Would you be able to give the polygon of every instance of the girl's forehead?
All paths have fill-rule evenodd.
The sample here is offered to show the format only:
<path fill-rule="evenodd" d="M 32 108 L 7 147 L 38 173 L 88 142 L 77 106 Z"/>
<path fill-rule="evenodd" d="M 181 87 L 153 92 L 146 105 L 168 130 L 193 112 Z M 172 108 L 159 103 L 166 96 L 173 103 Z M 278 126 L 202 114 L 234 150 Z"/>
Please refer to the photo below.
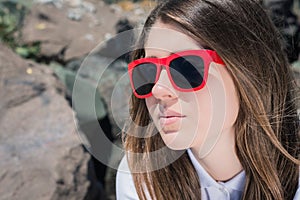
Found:
<path fill-rule="evenodd" d="M 180 32 L 178 28 L 172 25 L 166 24 L 160 22 L 156 22 L 151 28 L 148 34 L 148 36 L 145 45 L 146 56 L 153 56 L 160 57 L 156 55 L 152 55 L 158 53 L 159 51 L 168 52 L 176 52 L 186 50 L 196 49 L 200 49 L 202 48 L 197 42 L 187 35 L 181 32 Z"/>

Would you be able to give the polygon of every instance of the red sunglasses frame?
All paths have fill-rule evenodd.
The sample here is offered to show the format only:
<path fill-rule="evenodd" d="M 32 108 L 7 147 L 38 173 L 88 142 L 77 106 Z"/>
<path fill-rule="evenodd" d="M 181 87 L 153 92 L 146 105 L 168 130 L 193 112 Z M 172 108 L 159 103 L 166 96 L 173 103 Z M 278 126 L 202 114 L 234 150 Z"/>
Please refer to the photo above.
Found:
<path fill-rule="evenodd" d="M 161 58 L 152 58 L 154 57 L 147 58 L 143 58 L 135 60 L 128 64 L 128 69 L 130 80 L 131 86 L 135 96 L 142 99 L 145 98 L 152 96 L 152 91 L 149 93 L 145 95 L 141 95 L 137 94 L 133 83 L 132 75 L 133 69 L 137 66 L 141 64 L 149 63 L 153 64 L 157 67 L 157 71 L 155 80 L 154 84 L 156 84 L 160 76 L 162 66 L 164 66 L 166 69 L 168 76 L 169 79 L 173 87 L 177 90 L 183 92 L 189 92 L 196 91 L 202 89 L 205 85 L 207 80 L 209 67 L 211 62 L 214 62 L 225 66 L 225 64 L 221 58 L 217 53 L 216 51 L 205 49 L 201 49 L 199 50 L 190 50 L 178 52 L 174 53 L 167 57 Z M 201 57 L 204 63 L 204 73 L 203 82 L 198 86 L 194 88 L 184 89 L 177 86 L 172 77 L 170 71 L 169 66 L 172 61 L 177 58 L 184 56 L 191 56 L 189 55 L 197 56 Z"/>

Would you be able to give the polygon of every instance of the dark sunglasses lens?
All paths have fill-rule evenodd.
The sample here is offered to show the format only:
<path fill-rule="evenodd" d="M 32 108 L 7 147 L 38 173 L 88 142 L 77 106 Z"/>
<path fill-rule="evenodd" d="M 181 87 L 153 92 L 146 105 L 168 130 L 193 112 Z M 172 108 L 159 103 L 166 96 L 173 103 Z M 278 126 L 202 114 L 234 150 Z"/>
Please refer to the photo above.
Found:
<path fill-rule="evenodd" d="M 138 65 L 134 68 L 133 67 L 132 75 L 132 79 L 134 87 L 134 89 L 138 95 L 146 95 L 150 93 L 155 83 L 155 81 L 157 70 L 156 65 L 152 63 L 146 63 Z"/>
<path fill-rule="evenodd" d="M 173 80 L 177 86 L 183 89 L 188 89 L 195 88 L 201 85 L 203 81 L 204 73 L 204 62 L 202 58 L 198 56 L 196 56 L 190 55 L 192 56 L 187 56 L 179 57 L 173 60 L 170 64 L 170 72 Z"/>

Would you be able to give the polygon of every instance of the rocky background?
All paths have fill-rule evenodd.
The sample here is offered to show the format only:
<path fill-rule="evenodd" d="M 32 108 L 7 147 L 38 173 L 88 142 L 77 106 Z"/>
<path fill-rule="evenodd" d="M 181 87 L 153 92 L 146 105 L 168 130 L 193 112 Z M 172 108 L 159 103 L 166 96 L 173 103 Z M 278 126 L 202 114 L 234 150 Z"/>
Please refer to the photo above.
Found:
<path fill-rule="evenodd" d="M 127 101 L 130 95 L 128 81 L 125 76 L 128 58 L 119 50 L 130 48 L 135 40 L 136 35 L 128 35 L 120 40 L 113 38 L 116 34 L 133 28 L 142 25 L 148 13 L 156 3 L 150 0 L 136 1 L 82 0 L 46 0 L 24 1 L 0 1 L 0 36 L 2 40 L 0 44 L 0 200 L 40 199 L 93 200 L 115 199 L 115 168 L 106 166 L 97 160 L 96 150 L 101 154 L 103 149 L 97 148 L 99 144 L 97 138 L 99 124 L 109 141 L 120 147 L 120 131 L 128 113 Z M 87 92 L 91 90 L 96 94 L 95 102 L 97 110 L 96 118 L 92 120 L 85 118 L 86 114 L 72 102 L 73 88 L 75 79 L 81 83 L 83 89 L 79 96 L 86 97 Z M 108 166 L 117 166 L 122 154 L 114 148 L 100 144 L 106 149 Z M 292 65 L 296 75 L 300 81 L 300 62 L 296 61 Z M 295 9 L 298 14 L 300 9 Z"/>
<path fill-rule="evenodd" d="M 1 105 L 0 110 L 1 114 L 0 125 L 1 129 L 0 142 L 1 155 L 0 168 L 0 199 L 91 199 L 99 197 L 101 191 L 95 187 L 96 180 L 95 176 L 89 176 L 95 173 L 93 168 L 87 167 L 91 156 L 85 152 L 77 136 L 77 130 L 74 119 L 74 113 L 64 97 L 65 89 L 63 85 L 55 78 L 52 70 L 45 66 L 24 60 L 0 43 L 1 91 L 0 89 Z"/>
<path fill-rule="evenodd" d="M 6 1 L 0 3 L 0 36 L 5 39 L 0 44 L 0 177 L 0 200 L 41 199 L 77 199 L 95 200 L 115 199 L 115 169 L 103 165 L 90 151 L 96 143 L 92 141 L 98 125 L 100 125 L 108 139 L 120 147 L 120 121 L 116 122 L 112 113 L 118 113 L 118 119 L 125 119 L 124 112 L 126 101 L 121 101 L 130 97 L 127 92 L 128 84 L 122 84 L 119 89 L 114 89 L 118 80 L 126 74 L 126 57 L 116 59 L 118 49 L 123 48 L 133 44 L 134 36 L 127 41 L 119 42 L 112 39 L 116 34 L 142 24 L 150 9 L 155 5 L 155 1 L 141 1 L 137 2 L 127 1 L 118 2 L 114 1 L 90 0 L 37 0 L 33 2 L 17 1 Z M 93 121 L 80 121 L 80 115 L 72 104 L 72 89 L 76 75 L 82 82 L 86 90 L 95 90 L 98 109 L 97 118 Z M 117 166 L 122 155 L 118 152 L 110 152 L 114 150 L 109 146 L 109 156 L 106 162 L 114 163 L 110 166 Z M 115 95 L 120 101 L 111 108 L 112 94 L 113 90 Z M 104 73 L 99 84 L 99 79 L 96 75 L 102 66 Z M 85 70 L 79 71 L 80 67 L 85 60 Z"/>

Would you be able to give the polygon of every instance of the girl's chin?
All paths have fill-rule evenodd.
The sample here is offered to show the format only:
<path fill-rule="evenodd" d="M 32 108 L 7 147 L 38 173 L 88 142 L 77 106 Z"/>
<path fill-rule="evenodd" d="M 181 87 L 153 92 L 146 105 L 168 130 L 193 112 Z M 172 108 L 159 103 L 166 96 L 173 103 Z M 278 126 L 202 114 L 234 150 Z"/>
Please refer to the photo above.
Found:
<path fill-rule="evenodd" d="M 171 135 L 178 134 L 180 131 L 181 127 L 180 125 L 182 124 L 178 123 L 172 123 L 174 124 L 164 125 L 163 126 L 161 125 L 158 126 L 161 127 L 160 129 L 162 133 L 162 134 L 167 135 Z"/>
<path fill-rule="evenodd" d="M 161 133 L 163 141 L 164 141 L 165 145 L 169 148 L 173 150 L 184 150 L 190 148 L 192 144 L 191 142 L 183 139 L 179 137 L 178 136 L 179 132 L 177 131 L 172 131 L 165 133 Z"/>

